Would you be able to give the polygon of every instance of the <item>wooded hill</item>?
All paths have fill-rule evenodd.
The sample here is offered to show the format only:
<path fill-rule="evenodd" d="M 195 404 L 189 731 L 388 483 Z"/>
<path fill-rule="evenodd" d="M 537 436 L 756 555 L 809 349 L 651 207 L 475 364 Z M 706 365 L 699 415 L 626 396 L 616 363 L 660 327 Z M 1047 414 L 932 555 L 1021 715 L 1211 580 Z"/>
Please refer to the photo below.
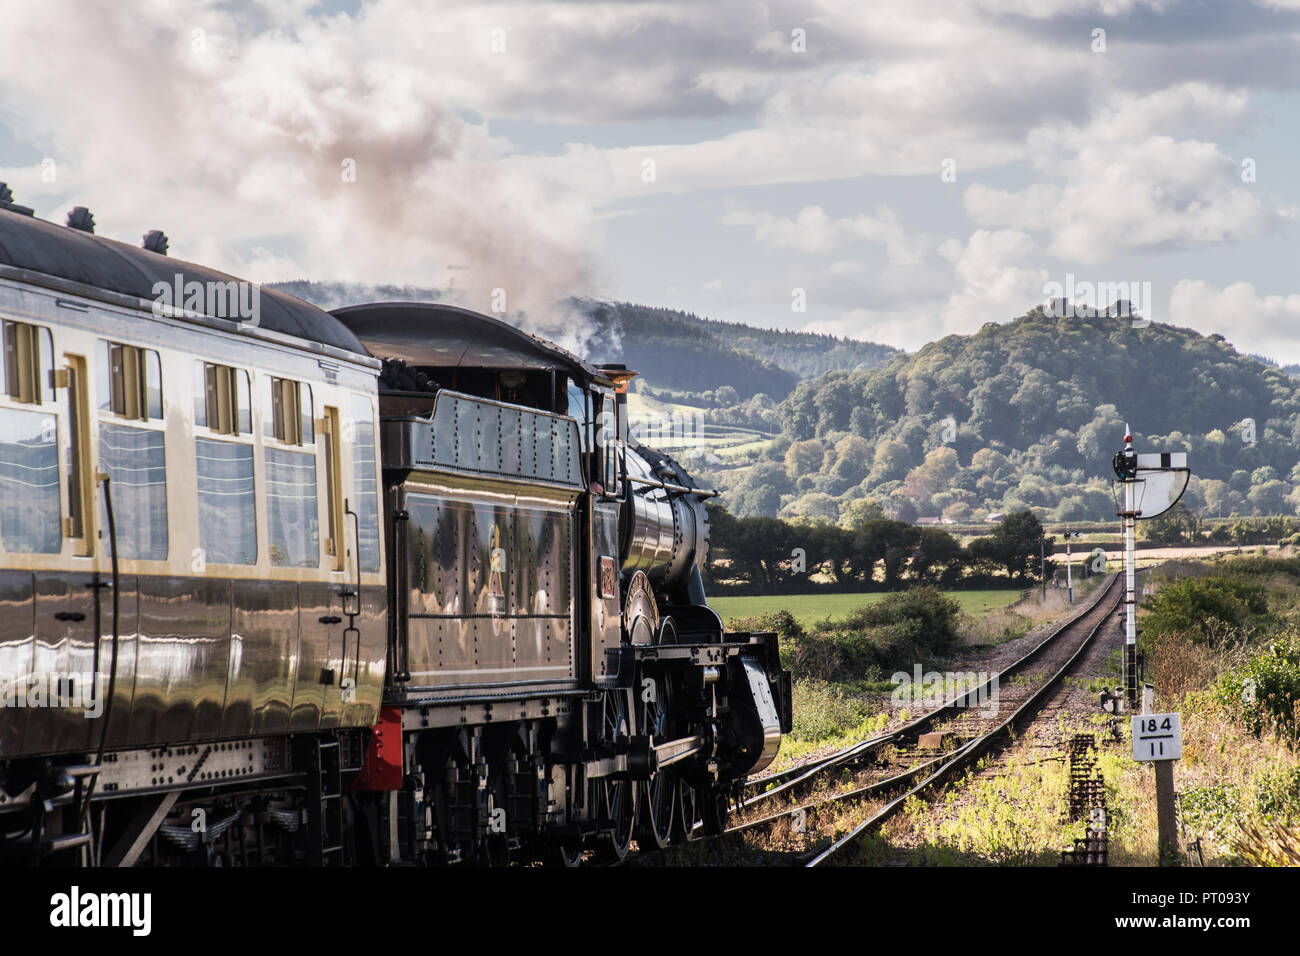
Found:
<path fill-rule="evenodd" d="M 899 353 L 893 348 L 879 344 L 811 333 L 761 329 L 742 324 L 705 319 L 691 313 L 627 303 L 584 300 L 580 303 L 591 319 L 609 332 L 592 338 L 608 345 L 592 358 L 601 361 L 619 361 L 640 372 L 646 384 L 656 388 L 699 393 L 730 385 L 743 400 L 762 393 L 780 402 L 802 380 L 813 378 L 832 370 L 849 371 L 876 367 Z"/>
<path fill-rule="evenodd" d="M 1049 520 L 1110 520 L 1115 512 L 1108 488 L 1111 455 L 1121 447 L 1125 422 L 1132 424 L 1139 451 L 1187 451 L 1194 477 L 1185 501 L 1193 511 L 1209 515 L 1292 514 L 1300 503 L 1300 383 L 1275 366 L 1238 353 L 1223 337 L 1158 323 L 1135 329 L 1129 320 L 1100 316 L 1054 318 L 1037 309 L 1007 324 L 988 323 L 972 336 L 949 336 L 869 371 L 833 372 L 797 387 L 777 410 L 784 434 L 754 466 L 727 475 L 728 505 L 736 514 L 776 514 L 852 522 L 863 498 L 879 501 L 890 516 L 910 520 L 929 515 L 962 521 L 1029 508 Z"/>

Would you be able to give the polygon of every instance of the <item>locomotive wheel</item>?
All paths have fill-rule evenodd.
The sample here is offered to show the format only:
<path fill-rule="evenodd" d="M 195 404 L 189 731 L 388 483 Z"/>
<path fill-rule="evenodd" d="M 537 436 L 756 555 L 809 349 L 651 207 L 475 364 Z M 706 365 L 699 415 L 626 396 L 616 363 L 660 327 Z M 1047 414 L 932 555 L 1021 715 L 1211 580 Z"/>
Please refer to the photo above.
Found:
<path fill-rule="evenodd" d="M 676 796 L 676 775 L 669 770 L 659 770 L 649 780 L 639 783 L 641 808 L 638 841 L 647 848 L 663 849 L 671 842 Z M 665 675 L 654 677 L 643 676 L 637 684 L 639 728 L 641 734 L 649 736 L 652 744 L 670 739 L 672 707 L 670 683 Z"/>
<path fill-rule="evenodd" d="M 686 779 L 678 778 L 675 789 L 676 807 L 672 830 L 672 843 L 679 844 L 695 838 L 694 828 L 698 819 L 696 793 L 695 789 Z"/>
<path fill-rule="evenodd" d="M 581 866 L 583 853 L 580 844 L 564 842 L 555 844 L 554 857 L 564 868 L 575 868 Z"/>
<path fill-rule="evenodd" d="M 637 831 L 639 842 L 647 849 L 655 848 L 662 849 L 671 844 L 676 802 L 676 779 L 666 771 L 660 771 L 649 781 L 640 782 L 640 825 Z"/>
<path fill-rule="evenodd" d="M 726 829 L 730 813 L 730 802 L 729 797 L 725 790 L 717 789 L 709 789 L 701 793 L 701 813 L 705 835 L 714 836 L 722 834 Z"/>
<path fill-rule="evenodd" d="M 602 814 L 608 830 L 607 849 L 619 861 L 627 856 L 634 833 L 637 816 L 638 788 L 635 782 L 628 779 L 604 778 L 600 783 L 602 794 Z M 631 736 L 631 725 L 629 720 L 628 691 L 614 691 L 606 694 L 603 710 L 602 733 L 604 742 L 613 742 Z"/>

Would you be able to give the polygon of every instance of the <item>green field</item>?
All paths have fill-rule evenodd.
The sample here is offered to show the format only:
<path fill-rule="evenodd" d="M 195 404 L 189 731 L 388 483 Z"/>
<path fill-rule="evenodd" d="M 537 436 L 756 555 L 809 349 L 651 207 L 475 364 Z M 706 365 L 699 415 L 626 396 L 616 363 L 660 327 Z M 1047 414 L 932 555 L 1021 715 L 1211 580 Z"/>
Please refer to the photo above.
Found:
<path fill-rule="evenodd" d="M 788 610 L 805 628 L 828 617 L 834 620 L 841 619 L 851 612 L 867 604 L 882 600 L 885 592 L 869 593 L 771 595 L 731 597 L 710 597 L 708 603 L 727 623 L 734 618 L 756 616 L 779 610 Z M 1021 594 L 1020 590 L 962 590 L 946 592 L 961 605 L 963 611 L 972 615 L 980 615 L 1009 605 L 1018 599 Z"/>

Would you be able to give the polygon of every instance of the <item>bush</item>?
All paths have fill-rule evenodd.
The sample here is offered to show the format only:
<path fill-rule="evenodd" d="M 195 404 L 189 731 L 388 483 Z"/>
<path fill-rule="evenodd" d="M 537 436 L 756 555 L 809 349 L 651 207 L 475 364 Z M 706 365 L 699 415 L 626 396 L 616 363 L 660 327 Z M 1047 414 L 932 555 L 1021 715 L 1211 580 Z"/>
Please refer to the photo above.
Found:
<path fill-rule="evenodd" d="M 1229 559 L 1226 566 L 1236 576 L 1271 576 L 1277 574 L 1283 574 L 1300 580 L 1300 558 L 1287 558 L 1265 555 L 1252 555 L 1254 556 L 1236 557 Z M 1296 538 L 1300 539 L 1299 533 Z"/>
<path fill-rule="evenodd" d="M 933 588 L 923 587 L 889 594 L 880 601 L 853 612 L 839 626 L 822 628 L 815 634 L 809 636 L 809 642 L 823 642 L 819 652 L 831 651 L 835 659 L 833 678 L 854 680 L 912 665 L 953 652 L 959 645 L 958 625 L 961 614 L 960 604 Z"/>
<path fill-rule="evenodd" d="M 1300 823 L 1300 767 L 1283 767 L 1279 766 L 1266 771 L 1257 782 L 1255 795 L 1257 812 L 1266 822 L 1278 822 L 1285 826 L 1294 826 Z"/>
<path fill-rule="evenodd" d="M 1276 639 L 1245 665 L 1228 673 L 1220 680 L 1215 698 L 1257 737 L 1268 731 L 1276 732 L 1293 745 L 1300 742 L 1300 640 L 1293 636 L 1288 639 Z"/>
<path fill-rule="evenodd" d="M 1142 625 L 1150 635 L 1185 634 L 1195 642 L 1214 644 L 1233 634 L 1240 636 L 1248 625 L 1268 615 L 1267 591 L 1262 584 L 1239 575 L 1228 577 L 1214 577 L 1197 580 L 1179 580 L 1162 586 L 1147 603 L 1148 612 Z"/>
<path fill-rule="evenodd" d="M 800 677 L 793 685 L 794 709 L 794 719 L 791 738 L 807 742 L 817 742 L 858 724 L 867 714 L 858 702 L 840 689 L 821 680 Z"/>
<path fill-rule="evenodd" d="M 865 607 L 849 615 L 845 623 L 850 628 L 876 629 L 881 628 L 892 630 L 899 640 L 913 646 L 918 653 L 946 654 L 955 649 L 959 643 L 958 626 L 962 611 L 958 602 L 932 587 L 920 587 L 890 594 L 880 601 Z"/>
<path fill-rule="evenodd" d="M 857 610 L 840 623 L 821 622 L 809 632 L 786 610 L 731 621 L 731 629 L 738 631 L 775 631 L 780 637 L 782 664 L 798 677 L 824 681 L 872 681 L 889 672 L 953 652 L 959 647 L 960 604 L 933 588 L 926 587 L 888 594 L 881 600 Z"/>

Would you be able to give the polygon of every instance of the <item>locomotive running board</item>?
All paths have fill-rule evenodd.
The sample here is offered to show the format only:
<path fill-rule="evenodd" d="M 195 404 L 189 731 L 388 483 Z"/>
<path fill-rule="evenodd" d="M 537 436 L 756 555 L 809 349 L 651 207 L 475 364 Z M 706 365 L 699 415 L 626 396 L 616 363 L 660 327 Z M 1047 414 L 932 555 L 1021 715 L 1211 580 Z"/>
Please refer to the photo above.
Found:
<path fill-rule="evenodd" d="M 266 737 L 245 740 L 147 748 L 109 752 L 100 766 L 81 765 L 65 768 L 74 775 L 93 769 L 98 775 L 98 784 L 93 799 L 97 802 L 121 797 L 184 791 L 193 788 L 216 788 L 231 784 L 293 776 L 295 772 L 290 758 L 289 737 Z M 33 784 L 20 793 L 0 800 L 0 813 L 30 806 L 37 787 Z M 53 806 L 67 805 L 75 799 L 72 790 L 50 799 Z"/>

